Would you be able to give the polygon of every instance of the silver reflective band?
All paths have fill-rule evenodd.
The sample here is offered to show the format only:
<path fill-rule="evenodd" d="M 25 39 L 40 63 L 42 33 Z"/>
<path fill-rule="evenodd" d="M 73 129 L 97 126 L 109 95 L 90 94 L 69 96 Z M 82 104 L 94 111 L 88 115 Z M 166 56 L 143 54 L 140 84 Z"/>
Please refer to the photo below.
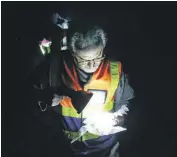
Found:
<path fill-rule="evenodd" d="M 119 142 L 117 142 L 111 150 L 111 152 L 109 156 L 110 157 L 119 157 L 118 149 L 119 145 Z"/>
<path fill-rule="evenodd" d="M 66 96 L 62 96 L 55 94 L 54 95 L 54 99 L 53 97 L 51 106 L 53 107 L 59 105 L 59 104 L 63 98 L 67 97 Z"/>

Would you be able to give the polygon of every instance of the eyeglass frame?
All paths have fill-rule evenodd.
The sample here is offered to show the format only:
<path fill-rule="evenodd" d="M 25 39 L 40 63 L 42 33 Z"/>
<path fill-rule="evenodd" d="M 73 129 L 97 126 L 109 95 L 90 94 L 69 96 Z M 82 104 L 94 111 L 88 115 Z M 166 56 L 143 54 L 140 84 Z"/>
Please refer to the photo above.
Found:
<path fill-rule="evenodd" d="M 102 57 L 95 58 L 91 60 L 87 60 L 83 59 L 76 53 L 72 53 L 73 58 L 75 59 L 78 64 L 82 65 L 84 61 L 86 63 L 84 65 L 88 64 L 88 63 L 93 61 L 95 63 L 96 60 L 100 61 L 100 62 L 105 59 L 106 55 L 104 53 Z M 77 59 L 78 56 L 80 60 L 81 60 L 83 61 L 78 61 L 78 57 Z M 98 56 L 103 52 L 104 51 L 100 51 L 100 54 Z"/>

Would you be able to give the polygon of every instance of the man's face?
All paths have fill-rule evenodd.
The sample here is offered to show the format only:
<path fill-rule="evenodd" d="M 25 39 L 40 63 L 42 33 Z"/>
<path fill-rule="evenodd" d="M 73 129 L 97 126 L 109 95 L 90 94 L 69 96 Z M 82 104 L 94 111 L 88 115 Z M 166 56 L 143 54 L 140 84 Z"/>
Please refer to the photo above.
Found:
<path fill-rule="evenodd" d="M 80 69 L 87 73 L 92 73 L 96 71 L 104 58 L 106 58 L 103 55 L 103 49 L 101 48 L 98 48 L 94 49 L 86 51 L 81 51 L 73 54 L 74 60 L 79 69 Z"/>

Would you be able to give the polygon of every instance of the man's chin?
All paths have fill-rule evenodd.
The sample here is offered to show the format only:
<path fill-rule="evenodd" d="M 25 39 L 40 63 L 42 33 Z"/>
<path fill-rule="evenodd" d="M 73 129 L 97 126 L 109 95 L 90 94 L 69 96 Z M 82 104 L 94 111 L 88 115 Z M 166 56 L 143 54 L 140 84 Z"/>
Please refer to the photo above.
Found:
<path fill-rule="evenodd" d="M 84 72 L 89 73 L 93 73 L 98 69 L 83 69 Z"/>

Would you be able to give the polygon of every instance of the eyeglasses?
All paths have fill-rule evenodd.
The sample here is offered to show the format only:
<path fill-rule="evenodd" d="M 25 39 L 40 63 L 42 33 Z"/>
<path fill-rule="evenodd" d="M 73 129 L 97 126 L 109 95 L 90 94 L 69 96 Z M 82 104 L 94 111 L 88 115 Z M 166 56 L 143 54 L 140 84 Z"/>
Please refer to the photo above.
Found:
<path fill-rule="evenodd" d="M 105 59 L 105 55 L 101 56 L 103 57 L 98 57 L 91 60 L 87 60 L 83 59 L 77 54 L 73 54 L 73 56 L 74 58 L 77 63 L 78 64 L 83 65 L 87 65 L 89 63 L 94 62 L 94 64 L 98 64 L 103 60 Z M 99 55 L 98 54 L 98 56 L 99 56 Z"/>

